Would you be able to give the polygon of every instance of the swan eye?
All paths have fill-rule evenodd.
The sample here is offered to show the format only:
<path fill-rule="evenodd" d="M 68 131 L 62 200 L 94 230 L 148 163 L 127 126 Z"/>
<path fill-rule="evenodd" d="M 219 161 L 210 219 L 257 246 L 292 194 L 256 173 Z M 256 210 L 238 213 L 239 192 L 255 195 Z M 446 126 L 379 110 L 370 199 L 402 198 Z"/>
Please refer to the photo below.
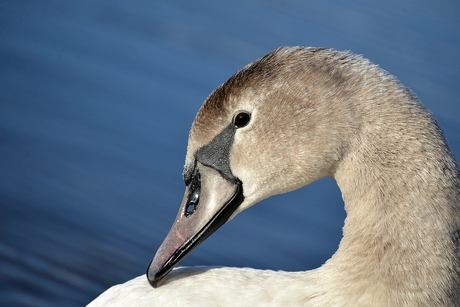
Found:
<path fill-rule="evenodd" d="M 237 128 L 241 128 L 246 126 L 249 122 L 251 117 L 249 113 L 245 112 L 241 112 L 237 114 L 236 114 L 233 119 L 233 125 Z"/>

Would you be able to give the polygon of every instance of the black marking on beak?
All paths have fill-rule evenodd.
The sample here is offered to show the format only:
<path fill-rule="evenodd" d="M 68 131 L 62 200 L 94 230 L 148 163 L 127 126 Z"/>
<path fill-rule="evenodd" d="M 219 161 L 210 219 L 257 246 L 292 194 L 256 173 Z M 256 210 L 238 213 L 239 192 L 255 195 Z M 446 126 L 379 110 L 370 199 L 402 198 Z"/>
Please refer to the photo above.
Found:
<path fill-rule="evenodd" d="M 234 176 L 230 168 L 230 164 L 229 159 L 231 147 L 232 146 L 235 134 L 235 127 L 231 124 L 221 131 L 211 142 L 197 150 L 195 155 L 196 161 L 213 168 L 217 170 L 221 175 L 229 181 L 233 183 L 237 183 L 238 179 Z"/>

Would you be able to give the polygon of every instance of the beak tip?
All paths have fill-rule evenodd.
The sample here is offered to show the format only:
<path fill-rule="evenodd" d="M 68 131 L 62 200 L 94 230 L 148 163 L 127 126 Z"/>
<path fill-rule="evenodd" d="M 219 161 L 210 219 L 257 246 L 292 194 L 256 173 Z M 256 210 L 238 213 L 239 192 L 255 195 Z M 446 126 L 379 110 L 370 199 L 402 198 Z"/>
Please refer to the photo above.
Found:
<path fill-rule="evenodd" d="M 154 288 L 157 288 L 158 287 L 159 279 L 155 279 L 155 278 L 152 279 L 148 277 L 148 281 L 150 285 Z"/>
<path fill-rule="evenodd" d="M 149 283 L 153 288 L 157 288 L 163 284 L 162 282 L 163 280 L 173 268 L 175 263 L 178 263 L 173 261 L 174 265 L 169 262 L 168 262 L 164 265 L 159 267 L 152 263 L 147 270 L 146 275 L 147 279 Z"/>
<path fill-rule="evenodd" d="M 159 283 L 162 278 L 163 277 L 159 274 L 154 273 L 149 270 L 146 275 L 147 279 L 149 283 L 153 288 L 157 288 L 159 285 Z"/>

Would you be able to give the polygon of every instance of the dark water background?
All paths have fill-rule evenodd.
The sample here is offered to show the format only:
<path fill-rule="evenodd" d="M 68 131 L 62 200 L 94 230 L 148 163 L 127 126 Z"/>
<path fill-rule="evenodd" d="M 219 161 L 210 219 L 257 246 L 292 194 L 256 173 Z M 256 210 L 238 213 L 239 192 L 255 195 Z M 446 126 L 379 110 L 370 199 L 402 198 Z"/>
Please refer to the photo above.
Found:
<path fill-rule="evenodd" d="M 255 1 L 150 1 L 142 0 L 16 1 L 0 2 L 0 306 L 82 306 L 108 287 L 143 274 L 174 219 L 184 188 L 181 176 L 189 127 L 199 106 L 211 91 L 242 66 L 281 45 L 326 46 L 362 54 L 392 73 L 413 90 L 438 119 L 455 154 L 460 157 L 460 3 L 456 1 Z M 293 270 L 304 270 L 318 267 L 334 252 L 340 239 L 344 216 L 340 192 L 331 179 L 325 179 L 291 194 L 274 197 L 250 209 L 222 228 L 183 261 L 181 265 L 218 265 Z"/>

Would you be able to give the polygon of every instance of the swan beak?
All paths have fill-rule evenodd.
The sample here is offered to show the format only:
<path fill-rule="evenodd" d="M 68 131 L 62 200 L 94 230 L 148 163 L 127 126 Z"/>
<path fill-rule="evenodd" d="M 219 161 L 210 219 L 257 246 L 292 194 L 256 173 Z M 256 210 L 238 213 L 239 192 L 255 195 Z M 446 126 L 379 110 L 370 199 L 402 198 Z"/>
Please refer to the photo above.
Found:
<path fill-rule="evenodd" d="M 225 178 L 217 171 L 213 168 L 205 166 L 198 162 L 192 177 L 186 188 L 184 196 L 177 216 L 167 236 L 159 248 L 150 265 L 147 272 L 147 277 L 150 284 L 154 287 L 159 286 L 161 281 L 173 268 L 177 264 L 197 246 L 227 221 L 244 199 L 242 185 L 241 181 L 237 179 L 232 181 Z"/>

